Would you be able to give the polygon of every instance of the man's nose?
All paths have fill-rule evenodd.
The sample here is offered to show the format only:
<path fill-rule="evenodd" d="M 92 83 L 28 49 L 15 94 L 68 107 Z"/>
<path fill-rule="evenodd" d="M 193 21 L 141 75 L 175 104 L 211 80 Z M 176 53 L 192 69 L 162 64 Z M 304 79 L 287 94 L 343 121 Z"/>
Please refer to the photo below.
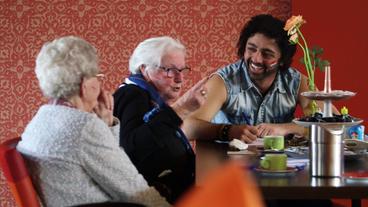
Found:
<path fill-rule="evenodd" d="M 255 53 L 254 53 L 252 57 L 252 61 L 255 63 L 262 63 L 263 62 L 263 58 L 261 52 L 257 52 Z"/>

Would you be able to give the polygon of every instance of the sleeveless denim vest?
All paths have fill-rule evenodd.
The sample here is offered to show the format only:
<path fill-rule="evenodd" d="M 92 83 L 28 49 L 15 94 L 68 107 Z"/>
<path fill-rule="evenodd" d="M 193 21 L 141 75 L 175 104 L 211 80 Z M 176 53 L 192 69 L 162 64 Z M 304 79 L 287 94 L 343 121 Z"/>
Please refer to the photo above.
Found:
<path fill-rule="evenodd" d="M 276 76 L 275 80 L 269 91 L 263 96 L 251 80 L 248 73 L 245 62 L 242 59 L 219 70 L 215 74 L 219 75 L 223 80 L 227 91 L 227 99 L 219 112 L 215 116 L 212 121 L 214 123 L 239 124 L 243 124 L 256 125 L 262 123 L 287 123 L 292 121 L 297 104 L 298 92 L 300 86 L 301 74 L 297 70 L 290 68 L 285 71 L 279 71 Z"/>

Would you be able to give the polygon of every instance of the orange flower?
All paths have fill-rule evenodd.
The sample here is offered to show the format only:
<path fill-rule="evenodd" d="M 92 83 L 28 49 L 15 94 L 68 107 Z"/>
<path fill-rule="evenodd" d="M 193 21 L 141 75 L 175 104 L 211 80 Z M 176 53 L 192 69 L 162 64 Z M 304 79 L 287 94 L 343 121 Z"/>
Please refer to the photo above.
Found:
<path fill-rule="evenodd" d="M 303 56 L 303 61 L 306 67 L 306 68 L 308 75 L 310 90 L 314 91 L 314 68 L 315 68 L 311 61 L 312 59 L 310 56 L 309 49 L 306 41 L 301 31 L 300 32 L 300 28 L 305 22 L 300 14 L 297 16 L 293 16 L 288 19 L 285 24 L 284 29 L 284 30 L 288 32 L 289 38 L 289 42 L 292 44 L 296 44 L 300 46 L 303 51 L 304 55 Z"/>
<path fill-rule="evenodd" d="M 318 67 L 321 69 L 324 69 L 325 65 L 329 65 L 329 62 L 318 57 L 321 53 L 322 55 L 323 49 L 316 46 L 310 50 L 308 46 L 307 42 L 302 33 L 300 27 L 306 22 L 301 15 L 293 16 L 288 19 L 285 24 L 284 29 L 287 33 L 289 37 L 289 41 L 291 44 L 295 44 L 299 45 L 302 50 L 304 54 L 302 60 L 305 66 L 308 77 L 308 82 L 309 90 L 314 91 L 316 89 L 314 81 L 314 76 L 315 68 Z M 315 101 L 311 102 L 312 113 L 314 114 L 317 110 L 317 105 Z"/>
<path fill-rule="evenodd" d="M 293 16 L 287 20 L 287 21 L 284 28 L 285 31 L 288 31 L 288 35 L 292 35 L 296 33 L 298 31 L 296 31 L 302 24 L 306 23 L 306 22 L 301 15 L 297 15 L 299 16 Z"/>
<path fill-rule="evenodd" d="M 296 44 L 298 41 L 299 36 L 297 35 L 299 34 L 295 33 L 291 35 L 289 40 L 292 44 Z"/>

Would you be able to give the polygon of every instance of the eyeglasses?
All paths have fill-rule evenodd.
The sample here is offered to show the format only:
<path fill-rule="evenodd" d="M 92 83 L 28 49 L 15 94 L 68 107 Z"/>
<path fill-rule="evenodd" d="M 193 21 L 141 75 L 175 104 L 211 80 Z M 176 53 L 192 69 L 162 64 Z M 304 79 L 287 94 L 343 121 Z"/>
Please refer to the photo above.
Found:
<path fill-rule="evenodd" d="M 97 81 L 103 82 L 104 78 L 105 80 L 105 75 L 101 73 L 99 73 L 94 76 L 95 77 L 99 80 Z"/>
<path fill-rule="evenodd" d="M 187 75 L 191 70 L 191 68 L 187 66 L 181 69 L 180 69 L 173 67 L 169 67 L 159 66 L 157 67 L 163 70 L 167 73 L 167 77 L 171 78 L 175 77 L 175 76 L 180 74 Z"/>

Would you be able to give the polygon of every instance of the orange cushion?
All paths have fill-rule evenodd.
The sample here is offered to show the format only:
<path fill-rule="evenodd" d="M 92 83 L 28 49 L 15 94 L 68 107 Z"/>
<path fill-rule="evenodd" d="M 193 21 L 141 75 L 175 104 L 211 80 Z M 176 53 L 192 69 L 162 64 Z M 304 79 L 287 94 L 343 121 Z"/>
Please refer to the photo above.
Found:
<path fill-rule="evenodd" d="M 235 207 L 242 207 L 246 206 L 253 207 L 260 207 L 264 205 L 258 188 L 252 179 L 250 173 L 243 168 L 238 164 L 234 162 L 230 162 L 230 163 L 216 170 L 210 174 L 200 187 L 197 187 L 188 192 L 175 206 L 180 207 L 201 207 L 205 206 L 218 207 L 228 206 Z"/>

